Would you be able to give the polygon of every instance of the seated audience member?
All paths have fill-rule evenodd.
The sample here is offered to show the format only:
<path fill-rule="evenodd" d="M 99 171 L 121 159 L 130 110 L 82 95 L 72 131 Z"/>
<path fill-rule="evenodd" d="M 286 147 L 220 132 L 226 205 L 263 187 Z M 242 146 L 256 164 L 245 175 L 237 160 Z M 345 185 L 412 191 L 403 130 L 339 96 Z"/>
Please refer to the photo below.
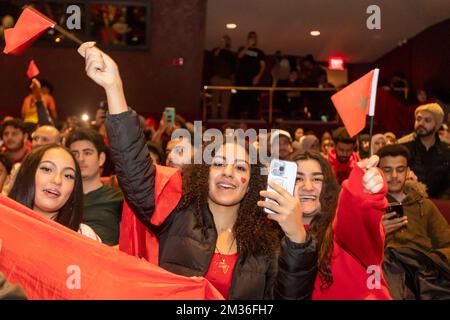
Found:
<path fill-rule="evenodd" d="M 443 199 L 450 199 L 450 146 L 440 140 L 438 132 L 443 122 L 444 116 L 443 110 L 437 102 L 420 106 L 415 111 L 415 119 L 414 132 L 400 139 L 398 143 L 403 144 L 408 148 L 411 155 L 411 158 L 409 163 L 410 167 L 421 182 L 425 184 L 430 198 Z"/>
<path fill-rule="evenodd" d="M 15 163 L 20 163 L 24 158 L 31 150 L 31 144 L 28 138 L 28 133 L 26 133 L 24 124 L 22 120 L 18 119 L 13 119 L 4 122 L 2 127 L 1 134 L 4 144 L 0 151 L 0 152 L 8 154 Z"/>
<path fill-rule="evenodd" d="M 372 154 L 376 154 L 380 148 L 384 147 L 386 145 L 387 141 L 386 137 L 382 134 L 374 134 L 371 141 L 371 152 Z"/>
<path fill-rule="evenodd" d="M 205 163 L 183 167 L 182 180 L 177 170 L 161 170 L 152 164 L 137 114 L 129 109 L 121 85 L 121 80 L 117 66 L 113 60 L 94 46 L 93 42 L 83 44 L 79 49 L 79 53 L 86 58 L 87 75 L 106 90 L 108 98 L 109 112 L 106 123 L 111 145 L 111 151 L 126 199 L 135 216 L 158 238 L 159 244 L 158 264 L 167 270 L 183 276 L 203 276 L 214 284 L 226 299 L 305 299 L 310 298 L 316 271 L 314 241 L 304 229 L 299 205 L 289 211 L 268 217 L 256 204 L 260 196 L 258 192 L 265 188 L 265 177 L 260 175 L 261 165 L 250 163 L 250 152 L 241 144 L 234 142 L 222 144 L 216 151 L 211 166 Z M 179 191 L 171 194 L 174 202 L 172 208 L 155 216 L 155 208 L 160 207 L 154 191 L 161 186 L 157 184 L 163 172 L 171 172 L 169 183 Z M 156 225 L 161 218 L 165 220 L 162 228 Z M 96 69 L 102 64 L 108 65 L 103 70 Z M 169 188 L 164 188 L 162 192 L 170 192 Z"/>
<path fill-rule="evenodd" d="M 34 148 L 41 145 L 50 144 L 56 144 L 60 145 L 62 137 L 58 129 L 53 126 L 47 125 L 46 125 L 38 127 L 31 135 L 32 139 L 32 147 Z"/>
<path fill-rule="evenodd" d="M 106 157 L 106 147 L 104 143 L 103 138 L 98 132 L 93 129 L 85 128 L 76 128 L 71 132 L 67 138 L 66 144 L 76 159 L 81 170 L 83 193 L 83 222 L 92 228 L 99 236 L 106 245 L 117 245 L 119 241 L 120 225 L 123 200 L 122 192 L 118 189 L 108 185 L 103 185 L 100 178 L 101 167 L 104 165 Z"/>
<path fill-rule="evenodd" d="M 25 300 L 27 299 L 25 293 L 22 288 L 18 285 L 14 285 L 8 282 L 2 273 L 0 271 L 0 300 Z"/>
<path fill-rule="evenodd" d="M 386 231 L 384 271 L 392 296 L 396 299 L 450 299 L 450 228 L 446 220 L 431 200 L 427 196 L 424 185 L 419 182 L 407 179 L 410 155 L 408 149 L 402 145 L 391 145 L 383 148 L 378 151 L 380 162 L 379 166 L 383 171 L 387 180 L 388 188 L 387 200 L 394 211 L 386 213 L 381 219 Z"/>
<path fill-rule="evenodd" d="M 167 166 L 179 169 L 182 172 L 185 167 L 190 164 L 193 164 L 195 154 L 194 139 L 192 134 L 190 138 L 185 136 L 176 138 L 171 140 L 167 143 L 166 150 L 166 166 Z"/>
<path fill-rule="evenodd" d="M 325 141 L 323 140 L 328 139 L 332 140 L 332 136 L 330 132 L 328 131 L 326 131 L 322 134 L 321 141 Z"/>
<path fill-rule="evenodd" d="M 396 144 L 397 143 L 397 139 L 395 134 L 391 132 L 387 132 L 383 134 L 386 138 L 386 145 Z"/>
<path fill-rule="evenodd" d="M 299 199 L 303 215 L 303 221 L 307 226 L 307 230 L 313 234 L 317 240 L 318 262 L 318 272 L 312 297 L 313 300 L 372 299 L 391 299 L 381 271 L 383 258 L 384 236 L 381 227 L 381 218 L 384 212 L 386 191 L 385 182 L 381 173 L 376 167 L 377 156 L 359 162 L 352 171 L 348 180 L 343 183 L 341 192 L 328 161 L 316 152 L 308 151 L 295 153 L 288 159 L 297 163 L 297 177 L 294 194 L 294 198 Z M 282 197 L 269 197 L 278 202 L 281 206 L 273 206 L 281 212 L 294 204 L 288 200 L 292 197 L 285 192 Z M 368 265 L 378 270 L 378 285 L 369 285 Z M 266 197 L 268 193 L 264 191 L 261 196 Z"/>
<path fill-rule="evenodd" d="M 292 143 L 292 139 L 290 133 L 284 130 L 277 129 L 272 132 L 270 139 L 270 148 L 272 156 L 277 154 L 279 159 L 284 160 L 294 151 Z"/>
<path fill-rule="evenodd" d="M 16 180 L 8 195 L 12 199 L 33 210 L 44 217 L 55 221 L 94 240 L 101 241 L 100 239 L 90 227 L 81 223 L 83 215 L 82 190 L 82 181 L 79 167 L 74 157 L 69 150 L 61 146 L 55 145 L 43 145 L 32 150 L 24 159 L 17 174 Z"/>
<path fill-rule="evenodd" d="M 361 159 L 369 158 L 370 156 L 369 152 L 370 142 L 370 138 L 369 134 L 360 134 L 358 137 L 357 144 L 358 142 L 358 154 Z"/>
<path fill-rule="evenodd" d="M 154 163 L 160 165 L 165 165 L 166 163 L 165 155 L 163 150 L 162 149 L 159 145 L 159 144 L 152 142 L 147 142 L 147 146 L 149 150 L 150 154 L 151 157 Z"/>
<path fill-rule="evenodd" d="M 331 139 L 323 139 L 321 145 L 321 154 L 327 159 L 329 155 L 330 150 L 335 146 L 333 140 Z"/>
<path fill-rule="evenodd" d="M 8 155 L 0 153 L 0 193 L 2 193 L 3 187 L 5 183 L 8 179 L 12 169 L 13 163 L 11 159 L 10 159 Z"/>
<path fill-rule="evenodd" d="M 335 147 L 331 149 L 329 153 L 328 160 L 340 185 L 346 179 L 347 179 L 351 171 L 356 165 L 360 158 L 354 150 L 356 146 L 356 137 L 351 138 L 348 133 L 345 127 L 340 127 L 333 132 L 333 139 L 335 143 Z"/>
<path fill-rule="evenodd" d="M 319 140 L 315 135 L 309 134 L 303 137 L 300 142 L 300 150 L 305 151 L 313 151 L 320 152 L 320 145 Z"/>
<path fill-rule="evenodd" d="M 301 137 L 305 136 L 304 135 L 304 129 L 302 128 L 297 128 L 295 132 L 295 141 L 300 142 Z"/>

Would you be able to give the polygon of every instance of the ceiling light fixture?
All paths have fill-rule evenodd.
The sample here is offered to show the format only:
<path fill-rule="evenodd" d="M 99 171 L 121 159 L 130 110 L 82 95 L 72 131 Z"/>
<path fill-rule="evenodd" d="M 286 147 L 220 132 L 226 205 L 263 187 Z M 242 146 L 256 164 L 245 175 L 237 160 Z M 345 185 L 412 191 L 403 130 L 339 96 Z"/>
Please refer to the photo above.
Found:
<path fill-rule="evenodd" d="M 319 36 L 320 35 L 320 31 L 316 30 L 310 32 L 311 36 Z"/>
<path fill-rule="evenodd" d="M 227 25 L 226 23 L 226 28 L 229 29 L 236 29 L 237 27 L 237 25 L 233 23 L 228 23 Z"/>

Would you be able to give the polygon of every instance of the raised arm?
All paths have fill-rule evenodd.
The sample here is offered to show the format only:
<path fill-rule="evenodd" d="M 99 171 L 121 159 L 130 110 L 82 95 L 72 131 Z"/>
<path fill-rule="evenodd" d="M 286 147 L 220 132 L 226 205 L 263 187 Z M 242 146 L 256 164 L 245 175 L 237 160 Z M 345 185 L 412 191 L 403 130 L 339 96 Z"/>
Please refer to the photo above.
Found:
<path fill-rule="evenodd" d="M 117 65 L 109 56 L 95 47 L 95 43 L 89 42 L 81 45 L 78 51 L 86 60 L 86 73 L 93 81 L 104 88 L 107 96 L 109 113 L 106 118 L 106 125 L 110 146 L 111 156 L 115 166 L 120 186 L 124 194 L 127 203 L 141 222 L 150 228 L 150 220 L 155 208 L 155 169 L 152 163 L 138 116 L 135 112 L 128 108 L 123 89 L 122 82 Z"/>
<path fill-rule="evenodd" d="M 378 159 L 377 155 L 357 163 L 359 165 L 353 169 L 348 180 L 344 181 L 339 199 L 336 217 L 333 226 L 335 241 L 344 249 L 361 262 L 363 266 L 367 267 L 371 265 L 376 265 L 381 263 L 383 259 L 384 245 L 384 230 L 382 226 L 381 221 L 387 202 L 385 198 L 387 187 L 383 174 L 376 166 Z"/>

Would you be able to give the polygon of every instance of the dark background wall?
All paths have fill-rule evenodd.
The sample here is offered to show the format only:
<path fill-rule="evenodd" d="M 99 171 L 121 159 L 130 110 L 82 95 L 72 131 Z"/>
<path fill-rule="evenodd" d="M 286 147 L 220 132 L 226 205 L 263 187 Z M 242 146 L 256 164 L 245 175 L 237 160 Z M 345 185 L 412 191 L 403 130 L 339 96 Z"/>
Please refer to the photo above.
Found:
<path fill-rule="evenodd" d="M 410 82 L 412 90 L 424 88 L 437 94 L 442 95 L 448 95 L 450 89 L 450 20 L 446 20 L 428 28 L 411 39 L 404 45 L 394 49 L 376 61 L 373 65 L 380 68 L 380 78 L 390 78 L 398 72 L 402 72 Z"/>
<path fill-rule="evenodd" d="M 165 106 L 176 106 L 178 112 L 188 118 L 200 118 L 200 94 L 206 15 L 206 0 L 151 0 L 150 43 L 148 51 L 107 51 L 118 63 L 122 75 L 128 104 L 142 114 L 159 117 Z M 50 80 L 56 89 L 54 93 L 59 114 L 64 118 L 70 115 L 77 115 L 89 111 L 92 117 L 96 108 L 104 97 L 103 90 L 85 76 L 83 59 L 78 55 L 75 48 L 56 48 L 40 47 L 35 45 L 19 57 L 0 54 L 0 116 L 8 115 L 19 116 L 22 100 L 28 92 L 28 80 L 25 75 L 29 60 L 34 59 L 41 71 L 41 77 Z M 171 60 L 177 57 L 183 57 L 184 65 L 180 67 L 172 65 Z"/>

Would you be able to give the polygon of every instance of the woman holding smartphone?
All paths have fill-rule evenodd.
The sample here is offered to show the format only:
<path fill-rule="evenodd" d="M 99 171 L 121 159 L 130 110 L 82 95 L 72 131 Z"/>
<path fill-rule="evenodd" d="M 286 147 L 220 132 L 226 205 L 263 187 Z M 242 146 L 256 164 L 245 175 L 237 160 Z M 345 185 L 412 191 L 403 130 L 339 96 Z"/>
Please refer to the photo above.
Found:
<path fill-rule="evenodd" d="M 297 162 L 297 180 L 294 193 L 296 198 L 300 200 L 303 213 L 303 222 L 308 225 L 309 230 L 318 240 L 318 273 L 312 298 L 317 299 L 359 300 L 368 299 L 391 299 L 387 286 L 382 274 L 381 264 L 383 260 L 384 244 L 384 231 L 380 222 L 386 206 L 385 196 L 387 189 L 385 180 L 380 170 L 376 168 L 378 157 L 374 156 L 358 163 L 358 168 L 353 169 L 348 180 L 343 183 L 341 192 L 330 165 L 327 160 L 317 152 L 309 151 L 294 153 L 289 160 Z M 271 205 L 271 209 L 280 211 L 284 207 L 277 194 L 269 194 L 263 192 L 263 196 L 268 196 L 279 202 L 281 206 Z"/>
<path fill-rule="evenodd" d="M 111 58 L 95 47 L 95 43 L 86 43 L 79 47 L 79 53 L 85 58 L 87 75 L 105 89 L 108 100 L 109 112 L 106 122 L 112 155 L 119 181 L 127 202 L 138 219 L 159 239 L 159 265 L 169 271 L 186 276 L 203 276 L 212 282 L 227 299 L 310 299 L 316 273 L 315 241 L 304 229 L 300 202 L 292 196 L 290 208 L 277 215 L 268 216 L 255 204 L 259 198 L 259 191 L 265 188 L 265 177 L 260 176 L 260 166 L 251 164 L 249 153 L 246 147 L 237 143 L 225 143 L 214 153 L 212 164 L 192 165 L 184 170 L 181 189 L 182 195 L 175 208 L 163 216 L 154 217 L 155 210 L 158 206 L 156 195 L 168 189 L 161 190 L 158 184 L 160 167 L 152 164 L 137 114 L 127 106 L 117 65 Z"/>

